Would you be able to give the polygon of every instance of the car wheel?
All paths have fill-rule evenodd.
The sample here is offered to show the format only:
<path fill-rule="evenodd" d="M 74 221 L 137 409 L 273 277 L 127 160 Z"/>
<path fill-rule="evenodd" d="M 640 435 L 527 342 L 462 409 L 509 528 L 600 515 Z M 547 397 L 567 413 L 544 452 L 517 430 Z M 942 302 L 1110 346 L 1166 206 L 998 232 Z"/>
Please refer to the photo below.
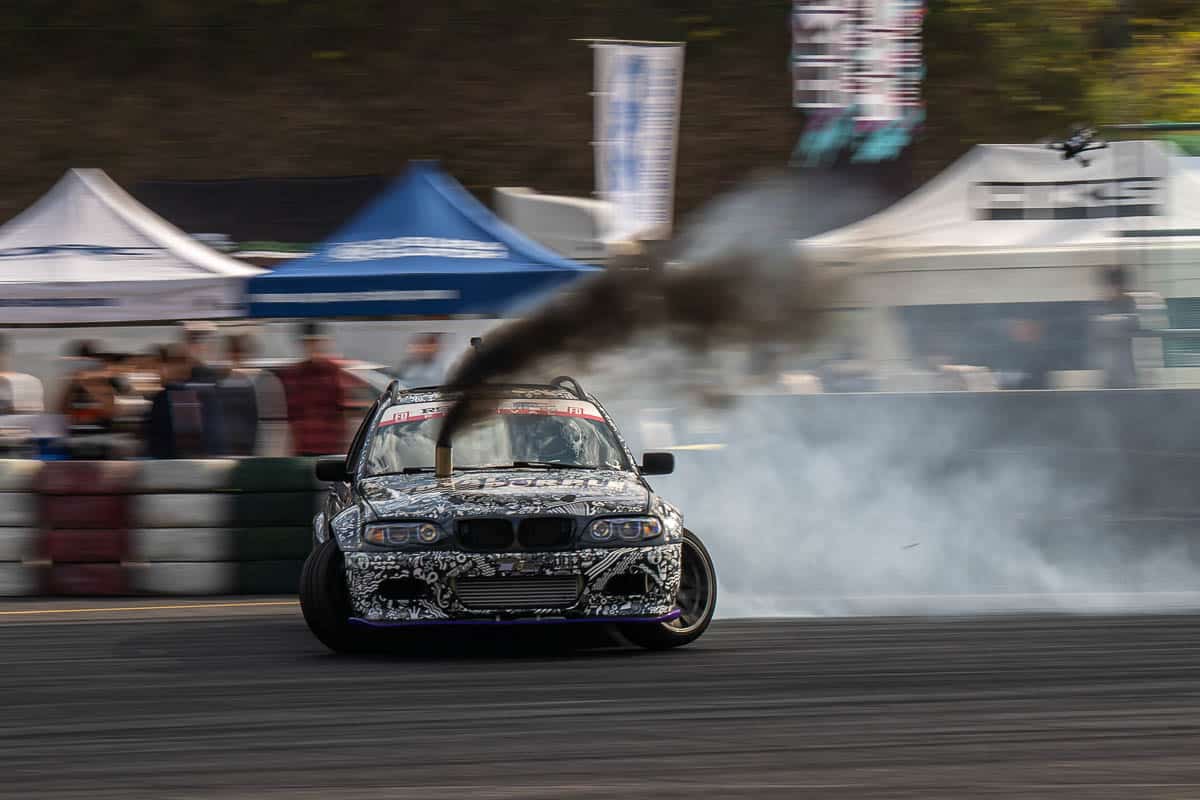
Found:
<path fill-rule="evenodd" d="M 628 624 L 620 626 L 620 631 L 630 642 L 647 649 L 659 650 L 682 646 L 694 641 L 702 635 L 711 621 L 715 608 L 717 593 L 716 573 L 710 555 L 698 537 L 690 531 L 685 530 L 682 545 L 681 576 L 677 604 L 680 611 L 679 617 L 669 622 Z"/>
<path fill-rule="evenodd" d="M 330 538 L 311 552 L 304 564 L 301 575 L 299 596 L 304 619 L 312 632 L 324 645 L 335 652 L 353 652 L 363 649 L 365 642 L 364 632 L 354 629 L 350 623 L 351 607 L 347 590 L 343 555 L 334 540 Z"/>

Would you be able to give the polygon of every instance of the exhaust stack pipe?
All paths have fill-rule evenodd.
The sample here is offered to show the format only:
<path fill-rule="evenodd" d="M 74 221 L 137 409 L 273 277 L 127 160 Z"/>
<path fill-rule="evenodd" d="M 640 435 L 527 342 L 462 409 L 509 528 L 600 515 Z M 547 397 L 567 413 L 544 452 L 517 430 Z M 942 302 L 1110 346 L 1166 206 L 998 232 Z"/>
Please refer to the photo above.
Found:
<path fill-rule="evenodd" d="M 435 476 L 438 478 L 449 478 L 452 471 L 452 451 L 450 446 L 446 445 L 438 445 L 435 450 Z"/>

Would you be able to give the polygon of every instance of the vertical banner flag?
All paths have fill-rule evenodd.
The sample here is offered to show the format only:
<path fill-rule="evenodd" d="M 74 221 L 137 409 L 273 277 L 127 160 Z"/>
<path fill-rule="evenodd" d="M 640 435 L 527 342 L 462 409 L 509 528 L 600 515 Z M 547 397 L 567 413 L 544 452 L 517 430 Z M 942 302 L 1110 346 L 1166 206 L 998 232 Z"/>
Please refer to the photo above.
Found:
<path fill-rule="evenodd" d="M 807 110 L 826 109 L 843 109 L 851 104 L 845 90 L 849 83 L 851 32 L 851 13 L 846 3 L 832 2 L 817 3 L 806 0 L 795 0 L 792 16 L 792 57 L 793 103 L 795 108 Z"/>
<path fill-rule="evenodd" d="M 673 214 L 675 171 L 684 58 L 683 44 L 629 44 L 613 42 L 595 42 L 595 145 L 597 194 L 614 206 L 613 225 L 606 238 L 610 241 L 635 241 L 639 239 L 664 239 L 670 236 Z"/>

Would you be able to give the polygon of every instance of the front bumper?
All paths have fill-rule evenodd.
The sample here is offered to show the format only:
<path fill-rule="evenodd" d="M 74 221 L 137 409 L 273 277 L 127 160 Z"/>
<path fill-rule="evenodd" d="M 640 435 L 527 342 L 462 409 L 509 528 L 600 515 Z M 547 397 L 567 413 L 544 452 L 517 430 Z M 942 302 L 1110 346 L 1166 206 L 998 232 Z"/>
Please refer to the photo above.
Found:
<path fill-rule="evenodd" d="M 476 621 L 626 621 L 665 620 L 674 615 L 680 576 L 681 545 L 677 543 L 650 547 L 602 548 L 550 552 L 472 553 L 455 551 L 348 553 L 345 557 L 347 583 L 355 621 L 370 624 Z M 572 602 L 545 608 L 489 606 L 475 598 L 468 606 L 455 590 L 459 579 L 483 578 L 508 581 L 535 580 L 540 577 L 578 578 L 579 596 Z M 420 590 L 398 598 L 387 588 L 400 582 Z M 642 588 L 633 593 L 628 590 L 634 582 Z"/>

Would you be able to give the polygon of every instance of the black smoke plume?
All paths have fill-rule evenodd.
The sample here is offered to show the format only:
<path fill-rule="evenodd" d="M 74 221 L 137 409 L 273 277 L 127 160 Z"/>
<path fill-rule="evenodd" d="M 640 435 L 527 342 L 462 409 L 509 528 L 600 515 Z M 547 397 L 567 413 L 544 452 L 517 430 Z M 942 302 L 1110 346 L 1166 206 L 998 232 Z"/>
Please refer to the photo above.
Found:
<path fill-rule="evenodd" d="M 660 252 L 631 256 L 525 317 L 498 328 L 451 374 L 447 385 L 463 394 L 460 401 L 447 413 L 438 444 L 448 446 L 455 432 L 487 412 L 490 400 L 480 386 L 522 379 L 545 382 L 549 369 L 575 371 L 585 367 L 591 358 L 642 342 L 663 341 L 679 348 L 681 357 L 695 364 L 717 348 L 732 346 L 802 346 L 821 333 L 823 313 L 845 286 L 845 277 L 801 258 L 793 241 L 856 219 L 880 206 L 878 192 L 829 173 L 803 172 L 751 181 L 748 186 L 716 202 L 697 217 L 678 242 Z"/>

